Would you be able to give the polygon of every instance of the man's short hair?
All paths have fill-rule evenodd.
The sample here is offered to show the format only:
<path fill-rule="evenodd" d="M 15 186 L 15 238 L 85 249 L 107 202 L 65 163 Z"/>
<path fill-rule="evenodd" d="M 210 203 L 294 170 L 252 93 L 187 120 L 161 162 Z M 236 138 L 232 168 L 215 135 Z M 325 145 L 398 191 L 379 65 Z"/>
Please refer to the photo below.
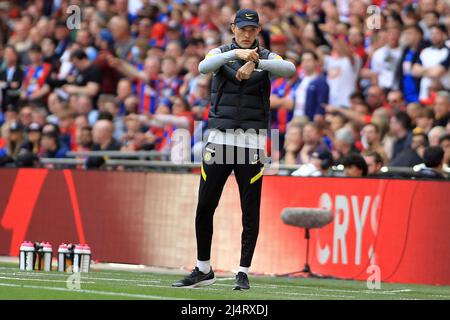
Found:
<path fill-rule="evenodd" d="M 440 15 L 438 11 L 436 10 L 430 10 L 426 12 L 425 11 L 424 16 L 430 14 L 434 15 L 435 18 L 439 19 L 440 17 Z"/>
<path fill-rule="evenodd" d="M 312 55 L 314 60 L 317 61 L 319 61 L 319 57 L 316 52 L 315 52 L 312 50 L 307 49 L 303 51 L 302 56 L 306 54 L 310 54 Z"/>
<path fill-rule="evenodd" d="M 81 60 L 88 59 L 87 54 L 81 49 L 77 49 L 70 55 L 71 60 L 75 58 L 79 60 Z"/>
<path fill-rule="evenodd" d="M 352 153 L 343 158 L 342 164 L 346 167 L 354 166 L 361 170 L 363 176 L 367 176 L 368 172 L 368 168 L 367 164 L 364 159 L 360 154 L 356 153 Z"/>
<path fill-rule="evenodd" d="M 400 111 L 398 112 L 396 112 L 394 116 L 399 123 L 407 130 L 409 130 L 411 127 L 411 119 L 406 112 Z"/>
<path fill-rule="evenodd" d="M 418 118 L 425 117 L 429 119 L 434 119 L 434 110 L 428 107 L 424 107 L 419 111 Z"/>
<path fill-rule="evenodd" d="M 365 101 L 364 95 L 359 91 L 356 91 L 352 93 L 349 98 L 350 100 L 355 99 L 359 99 L 363 101 Z"/>
<path fill-rule="evenodd" d="M 40 45 L 36 44 L 32 44 L 28 51 L 31 52 L 36 52 L 41 53 L 42 51 L 42 49 Z"/>
<path fill-rule="evenodd" d="M 444 155 L 444 152 L 442 148 L 438 146 L 432 146 L 427 148 L 426 148 L 424 152 L 423 158 L 425 165 L 429 168 L 435 168 L 439 166 L 442 163 Z"/>
<path fill-rule="evenodd" d="M 442 136 L 441 136 L 439 140 L 439 144 L 441 144 L 445 141 L 450 141 L 450 134 L 446 134 Z"/>
<path fill-rule="evenodd" d="M 440 30 L 440 31 L 446 35 L 448 34 L 448 32 L 447 28 L 444 24 L 440 23 L 436 24 L 433 24 L 430 28 L 430 30 L 434 28 L 436 28 Z"/>
<path fill-rule="evenodd" d="M 380 129 L 378 125 L 374 123 L 370 122 L 371 123 L 367 123 L 361 128 L 367 127 L 365 126 L 370 126 L 374 127 L 374 128 L 376 132 L 376 133 L 380 134 Z"/>
<path fill-rule="evenodd" d="M 384 162 L 382 157 L 378 152 L 374 151 L 365 151 L 362 155 L 366 157 L 373 157 L 376 164 L 380 164 L 384 165 Z"/>
<path fill-rule="evenodd" d="M 411 24 L 407 25 L 402 29 L 405 30 L 412 29 L 419 33 L 422 37 L 424 33 L 422 29 L 419 24 L 415 23 L 417 24 Z"/>

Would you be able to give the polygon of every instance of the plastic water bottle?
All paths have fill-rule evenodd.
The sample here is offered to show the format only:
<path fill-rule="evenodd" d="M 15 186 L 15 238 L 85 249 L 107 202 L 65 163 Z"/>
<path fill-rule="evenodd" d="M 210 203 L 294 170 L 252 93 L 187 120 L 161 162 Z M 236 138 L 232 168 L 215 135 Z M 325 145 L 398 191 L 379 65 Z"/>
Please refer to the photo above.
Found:
<path fill-rule="evenodd" d="M 89 245 L 85 244 L 81 247 L 83 247 L 83 253 L 81 257 L 81 272 L 85 272 L 86 273 L 90 271 L 91 252 Z"/>
<path fill-rule="evenodd" d="M 69 256 L 69 250 L 67 244 L 63 243 L 59 246 L 58 251 L 58 269 L 56 269 L 60 272 L 66 272 L 68 265 L 67 267 L 67 262 L 66 258 L 68 254 Z"/>
<path fill-rule="evenodd" d="M 25 241 L 21 244 L 20 251 L 19 262 L 19 266 L 20 270 L 33 270 L 34 268 L 35 249 L 33 244 L 29 241 Z"/>
<path fill-rule="evenodd" d="M 73 268 L 73 272 L 80 272 L 81 270 L 81 258 L 84 252 L 84 249 L 82 245 L 78 244 L 77 246 L 76 244 L 74 251 Z"/>
<path fill-rule="evenodd" d="M 52 267 L 52 247 L 50 243 L 49 242 L 41 243 L 43 255 L 44 256 L 43 269 L 45 271 L 51 271 Z"/>
<path fill-rule="evenodd" d="M 42 271 L 44 270 L 44 261 L 43 244 L 46 242 L 37 242 L 34 244 L 35 250 L 35 258 L 36 256 L 35 265 L 35 270 Z"/>

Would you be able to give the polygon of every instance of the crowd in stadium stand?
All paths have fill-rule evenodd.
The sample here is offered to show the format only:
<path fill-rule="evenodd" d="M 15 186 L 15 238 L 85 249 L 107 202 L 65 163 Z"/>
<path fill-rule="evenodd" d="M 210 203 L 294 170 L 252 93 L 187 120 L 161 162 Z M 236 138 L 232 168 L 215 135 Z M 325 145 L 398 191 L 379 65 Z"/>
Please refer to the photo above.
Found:
<path fill-rule="evenodd" d="M 40 158 L 64 158 L 67 151 L 114 150 L 128 151 L 143 150 L 170 151 L 172 131 L 180 127 L 191 132 L 193 153 L 199 152 L 210 105 L 210 77 L 199 73 L 198 64 L 210 50 L 232 40 L 230 24 L 237 9 L 249 7 L 259 12 L 262 29 L 259 39 L 261 45 L 295 63 L 298 71 L 294 77 L 273 79 L 271 99 L 272 128 L 280 131 L 280 149 L 272 151 L 272 161 L 302 165 L 293 175 L 306 176 L 324 175 L 332 164 L 343 164 L 347 176 L 375 175 L 383 166 L 418 168 L 433 178 L 448 176 L 450 161 L 450 3 L 444 0 L 205 0 L 168 0 L 164 1 L 118 0 L 27 1 L 1 2 L 0 11 L 0 84 L 1 89 L 0 136 L 0 166 L 36 166 Z M 88 158 L 87 168 L 97 168 L 103 166 L 104 158 Z M 78 25 L 68 26 L 77 22 L 69 5 L 75 5 L 82 10 Z"/>

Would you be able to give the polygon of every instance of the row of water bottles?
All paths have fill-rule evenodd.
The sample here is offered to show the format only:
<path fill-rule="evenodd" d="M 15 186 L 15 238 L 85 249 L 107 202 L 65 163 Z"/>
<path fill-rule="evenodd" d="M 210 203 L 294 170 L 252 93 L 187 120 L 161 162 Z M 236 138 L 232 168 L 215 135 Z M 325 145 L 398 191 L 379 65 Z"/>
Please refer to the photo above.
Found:
<path fill-rule="evenodd" d="M 29 271 L 33 270 L 48 271 L 52 271 L 53 248 L 49 242 L 37 242 L 33 243 L 29 241 L 24 241 L 20 248 L 19 266 L 20 270 L 24 270 Z M 91 248 L 86 244 L 67 244 L 63 243 L 58 247 L 57 266 L 57 270 L 61 272 L 90 272 L 91 254 Z"/>

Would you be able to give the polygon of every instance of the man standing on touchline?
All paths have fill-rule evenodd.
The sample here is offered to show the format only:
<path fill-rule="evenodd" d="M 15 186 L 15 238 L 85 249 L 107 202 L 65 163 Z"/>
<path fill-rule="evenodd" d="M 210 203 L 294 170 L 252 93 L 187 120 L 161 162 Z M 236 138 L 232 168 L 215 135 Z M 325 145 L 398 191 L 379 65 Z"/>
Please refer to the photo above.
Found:
<path fill-rule="evenodd" d="M 216 279 L 210 263 L 211 246 L 213 231 L 213 216 L 228 177 L 233 170 L 239 187 L 242 215 L 243 230 L 241 241 L 241 254 L 239 271 L 236 277 L 235 290 L 249 289 L 248 272 L 256 245 L 259 229 L 259 225 L 262 178 L 264 167 L 260 156 L 264 154 L 266 135 L 270 120 L 270 80 L 275 77 L 292 76 L 296 71 L 294 64 L 284 60 L 278 55 L 260 47 L 257 38 L 261 28 L 257 11 L 243 8 L 237 12 L 231 27 L 234 37 L 232 43 L 211 50 L 199 65 L 199 71 L 203 74 L 213 73 L 211 88 L 211 106 L 208 118 L 208 127 L 210 131 L 202 162 L 198 202 L 196 214 L 197 263 L 190 275 L 171 286 L 189 288 L 213 284 Z M 245 155 L 243 160 L 239 155 Z"/>

